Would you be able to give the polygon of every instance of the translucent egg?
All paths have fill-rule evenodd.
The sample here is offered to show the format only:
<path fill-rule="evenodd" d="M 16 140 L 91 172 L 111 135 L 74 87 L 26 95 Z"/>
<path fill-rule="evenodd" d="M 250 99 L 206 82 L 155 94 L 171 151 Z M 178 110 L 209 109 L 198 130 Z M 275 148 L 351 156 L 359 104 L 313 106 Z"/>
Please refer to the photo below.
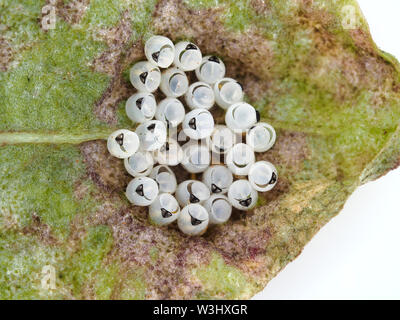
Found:
<path fill-rule="evenodd" d="M 181 231 L 185 234 L 192 236 L 202 235 L 207 229 L 209 221 L 209 216 L 207 210 L 202 206 L 198 204 L 190 204 L 183 208 L 178 218 L 178 226 Z"/>
<path fill-rule="evenodd" d="M 207 211 L 209 215 L 209 224 L 222 224 L 228 221 L 231 215 L 232 211 L 232 206 L 227 197 L 223 195 L 212 195 L 209 199 L 204 202 L 203 206 Z"/>
<path fill-rule="evenodd" d="M 140 92 L 133 95 L 127 100 L 126 105 L 126 111 L 127 115 L 133 122 L 142 123 L 150 120 L 154 117 L 156 110 L 157 104 L 154 95 L 150 93 Z"/>
<path fill-rule="evenodd" d="M 203 175 L 203 182 L 209 189 L 213 194 L 225 194 L 228 190 L 233 181 L 233 176 L 230 170 L 226 167 L 222 165 L 218 165 L 207 168 Z"/>
<path fill-rule="evenodd" d="M 157 120 L 148 121 L 143 123 L 137 127 L 136 132 L 139 138 L 140 142 L 140 146 L 142 150 L 149 151 L 154 151 L 162 147 L 166 141 L 167 137 L 167 130 L 163 122 Z"/>
<path fill-rule="evenodd" d="M 140 145 L 139 139 L 137 134 L 128 130 L 122 129 L 114 132 L 108 137 L 107 143 L 107 147 L 109 151 L 113 156 L 118 158 L 123 159 L 127 158 L 133 155 L 138 149 Z"/>
<path fill-rule="evenodd" d="M 252 187 L 249 181 L 245 180 L 236 180 L 230 187 L 228 193 L 228 198 L 233 207 L 240 210 L 245 211 L 249 210 L 255 207 L 258 200 L 258 194 L 256 190 Z"/>
<path fill-rule="evenodd" d="M 239 131 L 244 132 L 259 121 L 260 117 L 259 113 L 255 109 L 254 107 L 249 104 L 242 102 L 233 105 L 229 107 L 226 113 L 225 118 L 225 122 L 228 127 L 235 132 Z"/>
<path fill-rule="evenodd" d="M 182 149 L 178 143 L 174 140 L 171 138 L 167 140 L 167 141 L 159 150 L 155 151 L 154 156 L 157 162 L 160 164 L 171 166 L 175 166 L 182 162 L 183 157 L 183 153 Z"/>
<path fill-rule="evenodd" d="M 186 72 L 187 71 L 192 71 L 199 67 L 202 61 L 202 55 L 200 50 L 195 44 L 185 41 L 181 41 L 175 45 L 175 55 L 174 62 L 175 66 Z"/>
<path fill-rule="evenodd" d="M 202 109 L 196 109 L 186 114 L 184 119 L 182 127 L 185 134 L 192 139 L 197 140 L 203 139 L 211 136 L 214 129 L 214 119 L 210 112 L 206 110 Z"/>
<path fill-rule="evenodd" d="M 214 105 L 215 101 L 214 94 L 213 90 L 210 85 L 204 82 L 196 82 L 191 84 L 188 89 L 185 95 L 185 100 L 190 109 L 204 109 L 208 110 Z"/>
<path fill-rule="evenodd" d="M 148 206 L 153 203 L 157 196 L 159 192 L 158 186 L 156 182 L 152 179 L 147 177 L 137 177 L 132 180 L 128 185 L 126 191 L 126 195 L 129 201 L 135 205 L 140 206 Z"/>
<path fill-rule="evenodd" d="M 233 174 L 240 176 L 248 175 L 251 166 L 255 161 L 255 155 L 253 149 L 246 144 L 240 143 L 235 145 L 234 145 L 232 149 L 227 153 L 226 161 L 227 167 L 231 170 Z"/>
<path fill-rule="evenodd" d="M 188 143 L 183 146 L 183 157 L 181 163 L 185 170 L 191 173 L 197 173 L 204 172 L 209 166 L 211 161 L 211 157 L 210 153 L 209 148 L 205 145 L 194 143 Z"/>
<path fill-rule="evenodd" d="M 161 80 L 161 73 L 158 67 L 154 65 L 147 61 L 142 61 L 135 64 L 130 70 L 130 80 L 132 84 L 138 91 L 149 92 L 154 92 L 159 87 Z"/>
<path fill-rule="evenodd" d="M 154 163 L 152 155 L 148 152 L 139 150 L 134 154 L 130 157 L 124 159 L 124 165 L 129 174 L 135 177 L 148 176 L 153 168 Z"/>
<path fill-rule="evenodd" d="M 161 193 L 175 193 L 175 192 L 177 188 L 177 182 L 175 174 L 173 172 L 168 166 L 164 165 L 159 165 L 155 167 L 154 167 L 151 173 L 150 174 L 150 178 L 154 179 L 158 185 L 160 194 Z"/>
<path fill-rule="evenodd" d="M 276 138 L 276 133 L 273 127 L 266 123 L 260 122 L 255 125 L 248 130 L 246 134 L 246 142 L 249 146 L 253 148 L 255 152 L 265 152 L 269 150 L 275 144 Z"/>
<path fill-rule="evenodd" d="M 159 103 L 155 116 L 157 120 L 164 122 L 167 128 L 174 128 L 178 126 L 184 120 L 185 114 L 185 109 L 182 103 L 178 99 L 174 98 L 166 98 Z"/>
<path fill-rule="evenodd" d="M 205 82 L 209 84 L 213 84 L 219 80 L 221 80 L 225 75 L 225 66 L 222 60 L 215 56 L 205 56 L 202 60 L 201 64 L 196 70 L 196 75 L 199 81 Z"/>
<path fill-rule="evenodd" d="M 274 188 L 277 182 L 278 178 L 277 170 L 274 165 L 269 162 L 265 161 L 260 161 L 253 164 L 250 169 L 249 174 L 249 181 L 254 189 L 258 191 L 264 192 L 269 191 Z"/>
<path fill-rule="evenodd" d="M 243 102 L 244 94 L 243 89 L 240 83 L 233 79 L 229 78 L 224 78 L 214 83 L 214 92 L 216 103 L 222 108 L 226 110 L 232 105 L 239 102 Z"/>
<path fill-rule="evenodd" d="M 157 35 L 153 36 L 146 41 L 144 50 L 147 59 L 154 64 L 161 68 L 168 68 L 173 62 L 175 54 L 175 47 L 171 40 L 166 37 Z"/>
<path fill-rule="evenodd" d="M 188 89 L 189 83 L 188 79 L 185 73 L 181 70 L 175 67 L 171 67 L 163 72 L 162 74 L 160 88 L 163 93 L 168 97 L 172 97 L 176 98 L 184 95 Z"/>
<path fill-rule="evenodd" d="M 210 191 L 204 183 L 194 180 L 187 180 L 179 184 L 175 196 L 179 203 L 182 207 L 188 204 L 202 203 L 210 197 Z"/>
<path fill-rule="evenodd" d="M 211 151 L 217 154 L 224 154 L 232 148 L 233 146 L 237 141 L 237 137 L 235 133 L 225 125 L 216 125 L 214 130 L 211 136 L 210 145 Z"/>
<path fill-rule="evenodd" d="M 168 193 L 162 193 L 157 196 L 154 202 L 150 205 L 149 210 L 149 219 L 155 224 L 159 226 L 164 226 L 170 224 L 176 220 L 179 216 L 180 212 L 180 208 L 178 203 L 174 196 Z"/>

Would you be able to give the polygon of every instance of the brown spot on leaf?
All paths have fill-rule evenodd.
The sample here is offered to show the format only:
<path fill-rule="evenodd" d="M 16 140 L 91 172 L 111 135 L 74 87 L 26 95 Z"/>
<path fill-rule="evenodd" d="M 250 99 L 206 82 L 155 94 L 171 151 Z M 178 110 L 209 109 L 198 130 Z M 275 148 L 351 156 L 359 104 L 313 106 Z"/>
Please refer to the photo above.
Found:
<path fill-rule="evenodd" d="M 13 59 L 13 51 L 8 41 L 4 38 L 0 36 L 0 72 L 6 72 L 8 69 Z"/>
<path fill-rule="evenodd" d="M 197 10 L 188 8 L 181 0 L 162 0 L 157 5 L 153 17 L 153 27 L 156 33 L 165 35 L 176 41 L 185 38 L 191 39 L 200 47 L 203 52 L 212 53 L 222 57 L 227 66 L 235 63 L 242 66 L 242 74 L 249 73 L 256 75 L 264 80 L 268 80 L 270 76 L 269 70 L 273 64 L 273 53 L 269 42 L 259 33 L 257 29 L 253 28 L 240 33 L 227 30 L 220 18 L 225 8 L 217 8 Z M 239 82 L 244 78 L 238 77 Z M 258 63 L 263 60 L 262 64 Z"/>
<path fill-rule="evenodd" d="M 95 71 L 105 73 L 111 76 L 111 80 L 109 86 L 95 106 L 95 114 L 101 120 L 114 126 L 117 122 L 116 110 L 119 102 L 126 99 L 136 91 L 130 83 L 123 78 L 123 72 L 131 63 L 144 57 L 142 41 L 131 42 L 132 32 L 131 21 L 128 10 L 122 14 L 120 22 L 117 26 L 98 31 L 98 37 L 104 40 L 109 48 L 93 61 L 93 67 Z"/>
<path fill-rule="evenodd" d="M 85 13 L 89 6 L 90 0 L 72 0 L 67 2 L 63 0 L 58 0 L 56 4 L 57 12 L 55 13 L 65 21 L 70 24 L 76 24 L 80 22 Z M 48 0 L 47 3 L 51 3 Z"/>
<path fill-rule="evenodd" d="M 108 192 L 112 192 L 116 191 L 120 192 L 124 190 L 130 179 L 130 177 L 125 169 L 122 161 L 112 156 L 108 151 L 105 141 L 97 140 L 95 141 L 86 142 L 80 145 L 80 150 L 83 156 L 87 169 L 88 174 L 91 179 L 99 188 Z"/>
<path fill-rule="evenodd" d="M 58 243 L 58 239 L 53 235 L 49 226 L 41 221 L 40 216 L 33 212 L 32 217 L 32 223 L 28 226 L 23 228 L 22 231 L 23 234 L 28 234 L 33 235 L 39 238 L 40 241 L 47 245 L 57 245 Z"/>

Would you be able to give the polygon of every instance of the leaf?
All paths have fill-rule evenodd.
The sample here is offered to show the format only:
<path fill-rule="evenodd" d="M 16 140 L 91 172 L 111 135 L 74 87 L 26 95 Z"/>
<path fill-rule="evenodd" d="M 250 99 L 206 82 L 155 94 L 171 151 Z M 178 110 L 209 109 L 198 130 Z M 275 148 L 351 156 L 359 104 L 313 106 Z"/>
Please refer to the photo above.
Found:
<path fill-rule="evenodd" d="M 399 66 L 393 57 L 378 50 L 370 37 L 368 27 L 355 1 L 286 0 L 214 1 L 189 0 L 131 1 L 78 0 L 57 2 L 57 17 L 55 30 L 43 30 L 39 22 L 45 14 L 40 11 L 45 2 L 1 0 L 0 16 L 3 25 L 0 29 L 0 214 L 0 298 L 5 299 L 106 299 L 249 298 L 264 287 L 284 266 L 298 256 L 304 246 L 326 222 L 338 214 L 349 196 L 359 185 L 383 175 L 400 164 L 400 93 Z M 258 108 L 264 121 L 271 123 L 277 130 L 278 138 L 275 147 L 257 158 L 272 161 L 278 167 L 280 179 L 274 190 L 261 196 L 257 208 L 247 214 L 235 212 L 230 222 L 223 226 L 210 228 L 204 237 L 189 238 L 181 234 L 176 227 L 158 228 L 148 223 L 146 209 L 129 205 L 123 192 L 130 179 L 121 162 L 108 154 L 104 140 L 114 129 L 135 127 L 124 114 L 124 102 L 134 91 L 127 78 L 127 71 L 134 62 L 144 58 L 143 43 L 152 34 L 163 34 L 174 40 L 191 39 L 205 52 L 220 55 L 226 64 L 228 76 L 238 79 L 244 86 L 247 100 Z M 56 269 L 56 290 L 42 288 L 43 268 L 49 265 Z"/>

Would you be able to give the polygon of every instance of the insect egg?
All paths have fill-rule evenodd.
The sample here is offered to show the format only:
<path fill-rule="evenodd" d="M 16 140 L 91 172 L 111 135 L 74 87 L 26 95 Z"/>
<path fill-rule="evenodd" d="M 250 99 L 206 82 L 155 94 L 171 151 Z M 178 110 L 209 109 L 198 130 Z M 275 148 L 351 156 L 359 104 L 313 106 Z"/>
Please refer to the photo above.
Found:
<path fill-rule="evenodd" d="M 178 99 L 174 98 L 166 98 L 159 103 L 157 110 L 155 114 L 156 119 L 163 122 L 169 128 L 174 128 L 178 126 L 183 120 L 185 116 L 185 110 L 183 105 Z"/>
<path fill-rule="evenodd" d="M 229 169 L 222 165 L 217 165 L 208 168 L 203 175 L 203 182 L 209 189 L 213 194 L 225 194 L 228 190 L 233 181 L 233 175 Z"/>
<path fill-rule="evenodd" d="M 148 151 L 154 151 L 162 147 L 162 145 L 166 142 L 167 136 L 167 130 L 163 122 L 156 120 L 152 120 L 141 124 L 137 127 L 136 132 L 139 138 L 140 142 L 141 149 Z"/>
<path fill-rule="evenodd" d="M 133 155 L 138 149 L 140 144 L 139 139 L 137 134 L 128 130 L 122 129 L 114 132 L 108 137 L 107 143 L 107 147 L 109 151 L 113 156 L 118 158 L 123 159 L 127 158 Z"/>
<path fill-rule="evenodd" d="M 232 172 L 234 174 L 239 176 L 243 176 L 248 174 L 251 166 L 255 161 L 255 155 L 253 149 L 246 144 L 240 143 L 234 146 L 227 154 L 226 161 L 228 167 Z"/>
<path fill-rule="evenodd" d="M 210 85 L 204 82 L 196 82 L 190 85 L 185 95 L 185 100 L 190 109 L 204 109 L 208 110 L 214 105 L 215 101 L 214 94 L 213 90 Z"/>
<path fill-rule="evenodd" d="M 161 73 L 158 67 L 153 65 L 147 61 L 142 61 L 135 64 L 130 70 L 130 80 L 133 86 L 139 91 L 149 92 L 153 92 L 159 87 L 161 80 Z"/>
<path fill-rule="evenodd" d="M 183 156 L 181 164 L 188 172 L 193 173 L 197 173 L 204 172 L 209 166 L 211 161 L 211 157 L 209 149 L 206 145 L 194 143 L 189 143 L 183 146 Z"/>
<path fill-rule="evenodd" d="M 194 180 L 186 180 L 178 185 L 176 193 L 176 197 L 178 201 L 182 207 L 190 203 L 194 204 L 195 203 L 202 203 L 210 197 L 210 191 L 204 183 Z"/>
<path fill-rule="evenodd" d="M 277 182 L 278 176 L 277 171 L 274 165 L 269 162 L 265 161 L 260 161 L 255 163 L 250 167 L 249 176 L 249 180 L 253 188 L 258 191 L 264 192 L 269 191 L 274 188 Z"/>
<path fill-rule="evenodd" d="M 155 151 L 154 156 L 158 163 L 161 164 L 171 166 L 175 166 L 182 162 L 183 157 L 183 153 L 182 149 L 178 143 L 174 140 L 171 138 L 166 141 L 166 142 L 160 149 Z"/>
<path fill-rule="evenodd" d="M 168 193 L 162 193 L 157 196 L 154 202 L 150 205 L 149 210 L 149 217 L 152 222 L 158 226 L 162 226 L 167 225 L 175 221 L 178 217 L 180 213 L 180 208 L 178 203 L 174 196 Z"/>
<path fill-rule="evenodd" d="M 276 133 L 273 127 L 266 123 L 260 122 L 249 129 L 246 134 L 246 142 L 249 146 L 253 148 L 255 152 L 264 152 L 269 150 L 274 144 L 276 140 Z"/>
<path fill-rule="evenodd" d="M 163 72 L 161 78 L 160 90 L 168 97 L 172 97 L 176 98 L 182 96 L 188 90 L 189 82 L 185 72 L 175 67 L 171 67 Z"/>
<path fill-rule="evenodd" d="M 153 179 L 146 177 L 137 177 L 132 180 L 128 185 L 126 191 L 126 195 L 129 201 L 135 205 L 142 206 L 149 206 L 155 200 L 157 196 L 159 191 L 157 183 Z"/>
<path fill-rule="evenodd" d="M 205 56 L 202 60 L 201 65 L 195 70 L 198 80 L 209 84 L 213 84 L 219 80 L 221 80 L 225 75 L 225 66 L 221 59 L 215 56 Z"/>
<path fill-rule="evenodd" d="M 178 226 L 181 231 L 186 234 L 191 236 L 202 235 L 206 230 L 208 226 L 209 220 L 209 216 L 207 210 L 202 206 L 198 204 L 190 204 L 183 208 L 178 218 Z"/>
<path fill-rule="evenodd" d="M 228 198 L 232 206 L 240 210 L 246 211 L 252 209 L 256 205 L 258 198 L 258 194 L 256 190 L 252 187 L 249 181 L 245 180 L 236 180 L 230 187 L 228 193 Z"/>
<path fill-rule="evenodd" d="M 228 221 L 231 215 L 232 210 L 232 206 L 227 197 L 223 195 L 212 195 L 203 205 L 209 214 L 209 224 L 222 224 Z"/>
<path fill-rule="evenodd" d="M 126 105 L 126 111 L 127 115 L 132 121 L 140 123 L 151 120 L 154 116 L 156 111 L 157 104 L 155 98 L 153 94 L 144 92 L 140 92 L 133 95 L 127 100 Z"/>
<path fill-rule="evenodd" d="M 225 125 L 216 125 L 213 133 L 211 136 L 210 147 L 212 152 L 219 154 L 224 154 L 231 149 L 236 142 L 237 141 L 237 137 L 235 133 Z"/>
<path fill-rule="evenodd" d="M 154 167 L 151 173 L 150 174 L 150 178 L 154 179 L 158 185 L 159 187 L 159 192 L 162 193 L 171 193 L 171 194 L 175 192 L 177 188 L 177 181 L 175 175 L 169 167 L 165 165 L 159 165 L 155 167 Z"/>
<path fill-rule="evenodd" d="M 214 83 L 214 90 L 215 98 L 216 102 L 221 108 L 226 109 L 233 104 L 243 101 L 244 95 L 243 89 L 240 83 L 233 79 L 229 78 L 224 78 Z"/>
<path fill-rule="evenodd" d="M 256 111 L 254 107 L 249 104 L 243 102 L 239 102 L 229 107 L 226 113 L 225 118 L 225 123 L 231 130 L 244 132 L 244 131 L 252 126 L 259 121 L 260 117 L 258 111 Z"/>
<path fill-rule="evenodd" d="M 182 125 L 184 133 L 190 138 L 196 140 L 204 139 L 205 138 L 210 137 L 214 129 L 214 118 L 208 110 L 200 109 L 195 109 L 186 114 Z"/>
<path fill-rule="evenodd" d="M 175 45 L 175 55 L 174 62 L 175 66 L 186 72 L 187 71 L 192 71 L 199 67 L 202 61 L 202 55 L 200 49 L 194 44 L 186 41 L 182 41 Z"/>
<path fill-rule="evenodd" d="M 154 162 L 153 158 L 149 152 L 139 150 L 134 154 L 130 157 L 124 159 L 124 165 L 129 174 L 130 174 L 135 177 L 145 176 L 149 175 L 153 167 Z"/>
<path fill-rule="evenodd" d="M 145 44 L 145 48 L 144 49 L 146 57 L 149 61 L 161 68 L 166 68 L 170 66 L 173 62 L 175 54 L 175 47 L 171 40 L 166 37 L 162 36 L 153 36 L 147 40 Z"/>

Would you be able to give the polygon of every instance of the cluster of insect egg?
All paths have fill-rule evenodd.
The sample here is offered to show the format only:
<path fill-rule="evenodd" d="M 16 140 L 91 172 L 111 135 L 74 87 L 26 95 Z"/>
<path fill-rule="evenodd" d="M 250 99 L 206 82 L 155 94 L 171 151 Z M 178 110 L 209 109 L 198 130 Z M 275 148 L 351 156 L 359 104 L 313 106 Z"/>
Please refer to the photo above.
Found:
<path fill-rule="evenodd" d="M 110 153 L 116 157 L 123 159 L 126 169 L 134 178 L 127 186 L 126 195 L 130 202 L 139 206 L 149 206 L 149 218 L 156 225 L 168 225 L 176 220 L 181 231 L 189 235 L 200 235 L 204 233 L 208 225 L 225 223 L 231 216 L 232 206 L 240 210 L 248 210 L 254 208 L 258 199 L 258 191 L 263 192 L 271 190 L 277 182 L 277 172 L 275 167 L 267 161 L 255 162 L 255 152 L 265 152 L 275 144 L 276 134 L 270 124 L 259 122 L 259 114 L 252 105 L 243 102 L 244 93 L 241 85 L 233 79 L 225 77 L 225 66 L 222 60 L 215 56 L 204 56 L 195 44 L 185 41 L 180 42 L 174 45 L 170 39 L 162 36 L 153 36 L 145 43 L 145 54 L 148 60 L 136 63 L 130 70 L 130 82 L 139 91 L 127 100 L 126 111 L 129 118 L 139 125 L 134 132 L 127 130 L 119 130 L 111 134 L 107 143 Z M 192 174 L 203 173 L 202 182 L 195 180 L 184 181 L 178 185 L 175 175 L 169 167 L 179 165 Z M 215 104 L 226 110 L 225 119 L 226 125 L 215 125 L 213 116 L 208 110 Z M 177 137 L 169 136 L 169 130 L 182 128 L 181 132 L 189 141 L 182 146 L 178 142 Z M 224 156 L 226 165 L 209 165 L 213 154 Z M 194 71 L 199 81 L 189 85 L 186 72 Z M 159 88 L 166 98 L 157 103 L 153 93 Z M 244 133 L 246 137 L 246 143 L 237 143 Z M 183 103 L 178 98 L 182 99 L 191 110 L 187 114 Z"/>

